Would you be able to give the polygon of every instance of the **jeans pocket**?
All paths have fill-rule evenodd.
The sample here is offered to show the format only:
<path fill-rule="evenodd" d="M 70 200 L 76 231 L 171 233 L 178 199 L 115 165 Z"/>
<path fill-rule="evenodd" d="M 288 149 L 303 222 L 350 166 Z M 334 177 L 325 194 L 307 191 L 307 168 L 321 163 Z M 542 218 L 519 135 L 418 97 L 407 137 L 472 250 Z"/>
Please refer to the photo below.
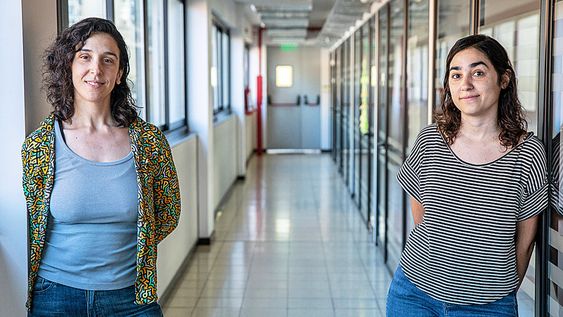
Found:
<path fill-rule="evenodd" d="M 38 294 L 43 293 L 49 290 L 54 287 L 57 284 L 55 283 L 38 276 L 35 283 L 33 290 L 34 294 Z"/>

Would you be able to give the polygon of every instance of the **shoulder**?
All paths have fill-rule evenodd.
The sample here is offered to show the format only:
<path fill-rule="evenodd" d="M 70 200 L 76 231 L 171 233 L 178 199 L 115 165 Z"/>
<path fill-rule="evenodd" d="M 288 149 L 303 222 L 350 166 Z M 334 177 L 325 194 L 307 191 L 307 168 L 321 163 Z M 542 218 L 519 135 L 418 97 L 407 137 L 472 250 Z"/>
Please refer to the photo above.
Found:
<path fill-rule="evenodd" d="M 149 123 L 145 121 L 142 118 L 138 117 L 130 126 L 130 132 L 132 135 L 133 139 L 139 148 L 143 148 L 144 150 L 149 152 L 154 153 L 169 149 L 169 145 L 165 135 L 158 127 L 153 124 Z"/>
<path fill-rule="evenodd" d="M 526 151 L 535 153 L 541 155 L 545 156 L 545 147 L 543 143 L 534 135 L 531 135 L 527 137 L 527 138 L 523 143 L 523 149 Z"/>
<path fill-rule="evenodd" d="M 52 139 L 51 137 L 53 133 L 54 129 L 54 124 L 55 120 L 54 115 L 51 114 L 42 121 L 37 129 L 27 136 L 24 141 L 22 148 L 22 152 L 29 151 L 34 149 L 41 148 L 46 145 L 48 146 Z"/>
<path fill-rule="evenodd" d="M 142 138 L 146 138 L 158 140 L 161 140 L 165 139 L 165 135 L 158 127 L 151 123 L 144 121 L 141 117 L 137 117 L 135 121 L 131 125 L 130 127 L 134 134 L 138 134 Z"/>
<path fill-rule="evenodd" d="M 434 123 L 423 128 L 419 133 L 416 139 L 415 144 L 421 146 L 428 146 L 429 144 L 433 144 L 437 142 L 443 142 L 443 139 L 436 125 Z"/>

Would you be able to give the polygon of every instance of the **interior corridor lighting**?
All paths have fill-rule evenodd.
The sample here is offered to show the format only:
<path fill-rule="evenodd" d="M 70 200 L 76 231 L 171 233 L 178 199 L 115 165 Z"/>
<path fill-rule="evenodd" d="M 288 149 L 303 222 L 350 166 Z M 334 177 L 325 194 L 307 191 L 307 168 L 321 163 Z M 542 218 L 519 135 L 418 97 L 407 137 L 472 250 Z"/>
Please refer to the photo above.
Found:
<path fill-rule="evenodd" d="M 253 12 L 257 12 L 257 10 L 254 4 L 250 4 L 250 8 Z"/>

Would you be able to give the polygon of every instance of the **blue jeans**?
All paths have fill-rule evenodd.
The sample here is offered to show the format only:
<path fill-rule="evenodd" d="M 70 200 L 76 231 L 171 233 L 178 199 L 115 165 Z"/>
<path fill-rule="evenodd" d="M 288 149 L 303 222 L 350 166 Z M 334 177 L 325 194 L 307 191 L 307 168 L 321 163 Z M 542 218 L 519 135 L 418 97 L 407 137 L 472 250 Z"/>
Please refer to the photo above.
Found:
<path fill-rule="evenodd" d="M 481 305 L 461 305 L 451 304 L 434 299 L 418 288 L 406 277 L 400 265 L 396 271 L 390 286 L 388 294 L 386 307 L 387 317 L 518 317 L 518 311 L 516 295 L 516 290 L 506 296 L 494 302 Z"/>
<path fill-rule="evenodd" d="M 56 316 L 89 317 L 122 316 L 162 317 L 163 314 L 158 303 L 153 303 L 145 305 L 138 305 L 134 303 L 135 297 L 135 293 L 134 286 L 116 290 L 101 291 L 85 290 L 70 287 L 60 284 L 38 277 L 33 290 L 33 295 L 32 308 L 27 317 L 47 317 Z"/>

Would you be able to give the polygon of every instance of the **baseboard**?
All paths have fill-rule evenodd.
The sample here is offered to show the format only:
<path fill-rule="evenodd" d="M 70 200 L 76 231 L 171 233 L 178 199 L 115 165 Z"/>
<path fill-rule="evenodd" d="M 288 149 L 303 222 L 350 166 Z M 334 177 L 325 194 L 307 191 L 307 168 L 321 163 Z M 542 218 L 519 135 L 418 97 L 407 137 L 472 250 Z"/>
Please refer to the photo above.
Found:
<path fill-rule="evenodd" d="M 211 237 L 203 238 L 199 238 L 197 244 L 198 245 L 202 245 L 206 246 L 211 245 L 215 237 L 215 231 L 213 231 L 210 236 Z"/>

